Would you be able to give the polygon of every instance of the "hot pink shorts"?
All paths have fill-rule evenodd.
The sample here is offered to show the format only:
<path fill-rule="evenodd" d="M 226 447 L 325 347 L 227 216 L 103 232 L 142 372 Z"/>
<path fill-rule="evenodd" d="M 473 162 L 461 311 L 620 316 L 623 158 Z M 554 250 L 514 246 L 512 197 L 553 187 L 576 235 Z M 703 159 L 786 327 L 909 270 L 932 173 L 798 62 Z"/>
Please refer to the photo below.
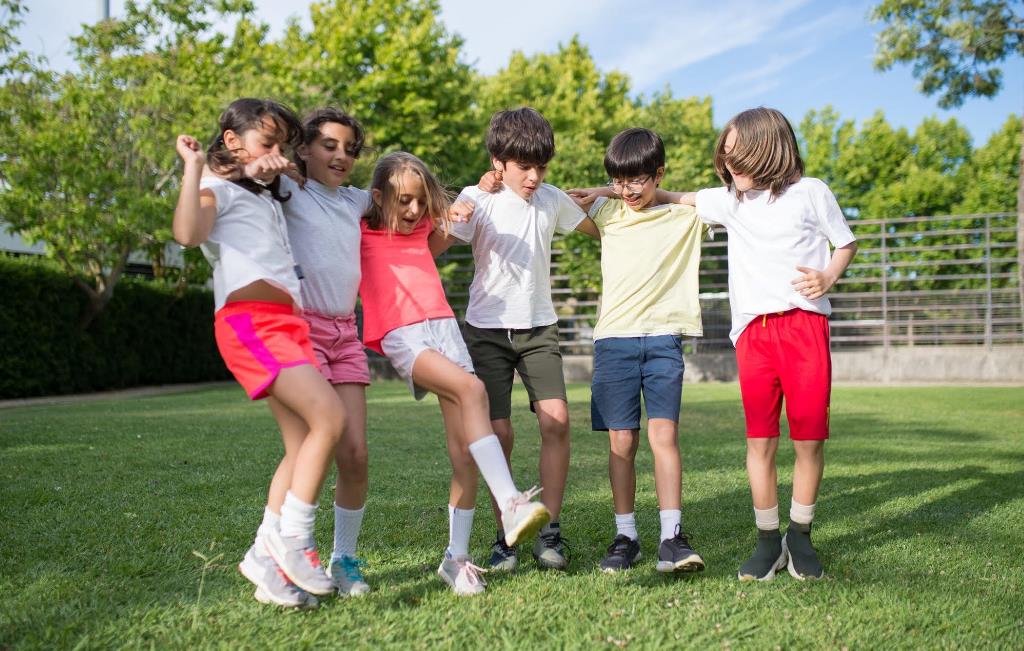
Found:
<path fill-rule="evenodd" d="M 370 385 L 370 376 L 367 358 L 362 343 L 359 338 L 354 315 L 336 317 L 324 315 L 306 310 L 302 313 L 310 327 L 310 338 L 322 375 L 332 384 L 352 383 Z"/>

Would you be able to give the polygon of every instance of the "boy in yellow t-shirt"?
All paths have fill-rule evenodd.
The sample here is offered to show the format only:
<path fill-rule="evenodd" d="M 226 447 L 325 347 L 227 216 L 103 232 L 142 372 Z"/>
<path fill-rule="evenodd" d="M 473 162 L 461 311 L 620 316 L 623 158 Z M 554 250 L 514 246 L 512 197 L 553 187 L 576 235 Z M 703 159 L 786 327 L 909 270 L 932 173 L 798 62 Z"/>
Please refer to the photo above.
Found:
<path fill-rule="evenodd" d="M 591 412 L 593 430 L 610 432 L 609 466 L 617 533 L 600 565 L 607 573 L 628 569 L 641 557 L 635 518 L 635 457 L 638 446 L 642 395 L 648 417 L 648 436 L 655 462 L 655 484 L 660 508 L 661 532 L 656 570 L 663 572 L 704 570 L 704 559 L 692 549 L 681 527 L 681 466 L 678 442 L 678 425 L 684 367 L 682 337 L 703 335 L 698 297 L 698 270 L 701 238 L 706 231 L 692 207 L 677 204 L 657 205 L 655 194 L 664 174 L 665 154 L 662 139 L 649 129 L 631 128 L 616 135 L 607 149 L 604 164 L 611 180 L 609 189 L 570 191 L 584 206 L 590 203 L 590 216 L 600 229 L 602 248 L 601 263 L 603 283 L 601 306 L 595 333 Z"/>

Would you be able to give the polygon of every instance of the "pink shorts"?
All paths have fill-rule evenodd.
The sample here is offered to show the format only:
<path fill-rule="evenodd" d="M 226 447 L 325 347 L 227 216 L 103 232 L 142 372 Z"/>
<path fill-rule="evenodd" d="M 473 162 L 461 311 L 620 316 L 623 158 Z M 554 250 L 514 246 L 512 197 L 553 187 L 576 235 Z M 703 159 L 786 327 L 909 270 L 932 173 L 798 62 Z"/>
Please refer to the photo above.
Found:
<path fill-rule="evenodd" d="M 324 315 L 306 310 L 302 313 L 310 327 L 310 338 L 322 375 L 332 384 L 352 383 L 366 385 L 370 385 L 370 376 L 367 358 L 356 328 L 355 315 L 336 317 Z"/>
<path fill-rule="evenodd" d="M 745 414 L 748 438 L 778 437 L 780 414 L 784 398 L 790 437 L 794 440 L 823 440 L 829 438 L 829 423 L 831 376 L 828 319 L 824 315 L 798 309 L 762 315 L 750 322 L 742 332 L 736 344 L 739 379 Z"/>

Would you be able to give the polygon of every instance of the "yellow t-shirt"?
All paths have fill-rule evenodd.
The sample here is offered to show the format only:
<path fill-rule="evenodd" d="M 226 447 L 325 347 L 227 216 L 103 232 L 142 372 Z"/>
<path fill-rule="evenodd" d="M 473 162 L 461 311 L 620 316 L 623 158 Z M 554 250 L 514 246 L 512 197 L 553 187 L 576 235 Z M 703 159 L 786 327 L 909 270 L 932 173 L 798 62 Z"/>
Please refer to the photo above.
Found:
<path fill-rule="evenodd" d="M 698 296 L 698 271 L 701 241 L 708 228 L 698 218 L 693 207 L 674 204 L 656 206 L 634 212 L 620 199 L 610 199 L 593 205 L 590 215 L 601 232 L 601 262 L 603 285 L 600 313 L 593 338 L 675 334 L 693 336 L 702 336 L 701 311 Z"/>

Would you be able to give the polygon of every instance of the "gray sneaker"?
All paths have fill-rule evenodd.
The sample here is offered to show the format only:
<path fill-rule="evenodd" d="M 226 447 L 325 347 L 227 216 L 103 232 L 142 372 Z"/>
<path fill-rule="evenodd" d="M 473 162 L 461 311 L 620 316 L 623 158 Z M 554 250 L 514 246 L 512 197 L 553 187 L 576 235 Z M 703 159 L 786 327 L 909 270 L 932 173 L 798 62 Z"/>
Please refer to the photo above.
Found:
<path fill-rule="evenodd" d="M 327 572 L 340 596 L 357 596 L 367 594 L 371 589 L 362 574 L 361 569 L 367 566 L 366 561 L 345 555 L 338 559 L 332 559 Z"/>
<path fill-rule="evenodd" d="M 491 555 L 488 562 L 490 570 L 505 571 L 513 571 L 517 566 L 518 562 L 516 550 L 505 543 L 504 534 L 499 531 L 496 538 L 491 548 Z"/>
<path fill-rule="evenodd" d="M 298 537 L 282 536 L 279 530 L 271 529 L 264 533 L 265 544 L 268 551 L 287 577 L 301 589 L 318 596 L 331 595 L 335 590 L 334 584 L 326 574 L 320 562 L 315 544 L 310 540 Z"/>
<path fill-rule="evenodd" d="M 247 552 L 243 560 L 238 566 L 240 573 L 247 579 L 256 586 L 257 600 L 263 603 L 270 603 L 284 607 L 299 608 L 305 607 L 309 595 L 296 587 L 287 577 L 271 557 L 256 555 L 254 544 Z"/>
<path fill-rule="evenodd" d="M 439 575 L 452 589 L 458 596 L 470 596 L 484 592 L 486 584 L 481 575 L 487 571 L 473 564 L 471 559 L 468 555 L 450 556 L 447 551 L 437 571 Z"/>
<path fill-rule="evenodd" d="M 559 523 L 552 523 L 541 530 L 533 546 L 532 555 L 540 567 L 550 569 L 565 570 L 568 565 L 568 552 L 566 541 L 561 537 Z"/>
<path fill-rule="evenodd" d="M 541 489 L 533 488 L 510 499 L 502 511 L 501 518 L 502 527 L 505 532 L 505 542 L 510 547 L 516 546 L 520 541 L 531 538 L 550 520 L 550 514 L 547 509 L 542 503 L 529 501 L 539 493 Z"/>
<path fill-rule="evenodd" d="M 314 596 L 305 592 L 300 592 L 304 597 L 303 603 L 295 607 L 301 610 L 310 610 L 319 607 L 319 600 Z M 261 588 L 256 588 L 254 595 L 255 600 L 259 603 L 281 605 L 276 603 L 268 593 Z"/>
<path fill-rule="evenodd" d="M 773 579 L 777 571 L 786 567 L 788 556 L 782 542 L 782 537 L 778 529 L 770 530 L 764 530 L 758 529 L 756 546 L 753 555 L 739 568 L 738 577 L 739 581 L 768 581 Z"/>
<path fill-rule="evenodd" d="M 669 573 L 674 572 L 690 572 L 701 571 L 705 569 L 705 563 L 702 557 L 690 546 L 687 534 L 681 530 L 680 525 L 676 525 L 674 536 L 661 542 L 659 548 L 659 555 L 656 567 L 656 571 Z"/>

